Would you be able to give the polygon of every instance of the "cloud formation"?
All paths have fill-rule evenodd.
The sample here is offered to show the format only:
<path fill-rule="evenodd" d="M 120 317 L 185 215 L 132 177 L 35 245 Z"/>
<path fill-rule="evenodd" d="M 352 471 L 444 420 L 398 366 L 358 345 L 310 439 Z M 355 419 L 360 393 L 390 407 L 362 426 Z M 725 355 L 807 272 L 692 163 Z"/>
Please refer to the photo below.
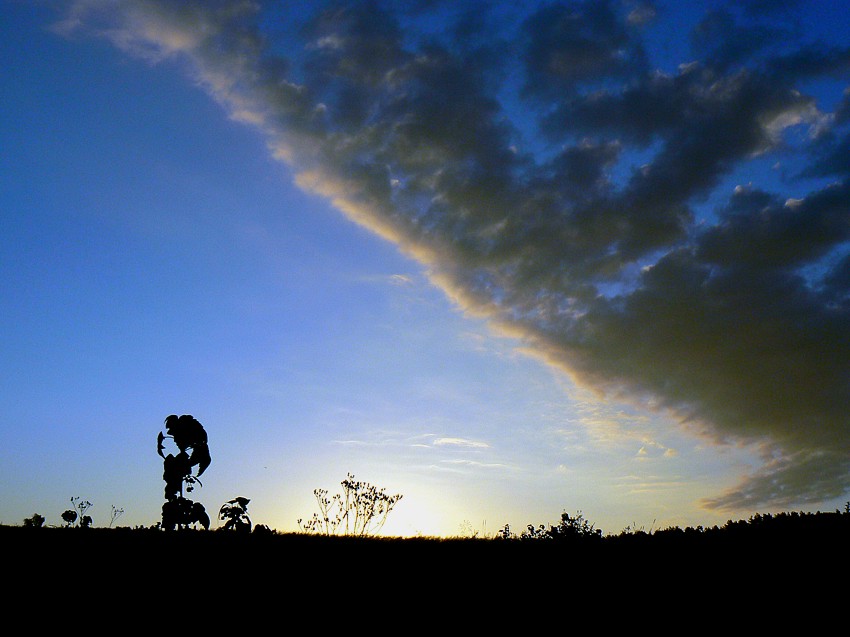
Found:
<path fill-rule="evenodd" d="M 569 2 L 528 6 L 522 19 L 496 2 L 467 12 L 441 2 L 321 2 L 299 25 L 277 3 L 78 0 L 69 4 L 64 27 L 102 34 L 127 52 L 155 61 L 178 60 L 232 116 L 264 131 L 272 154 L 291 165 L 300 186 L 325 196 L 350 218 L 391 241 L 426 267 L 432 280 L 466 311 L 485 317 L 580 383 L 604 394 L 662 409 L 699 434 L 715 441 L 758 445 L 764 464 L 735 488 L 704 502 L 721 511 L 794 506 L 840 497 L 850 483 L 850 209 L 850 98 L 841 92 L 850 77 L 850 47 L 806 38 L 793 11 L 806 3 L 777 3 L 777 12 L 748 13 L 755 3 L 740 3 L 694 19 L 690 50 L 674 61 L 653 59 L 653 26 L 666 10 L 649 2 Z M 274 39 L 285 30 L 299 39 Z"/>
<path fill-rule="evenodd" d="M 476 448 L 486 448 L 490 446 L 484 442 L 460 438 L 452 438 L 442 437 L 434 440 L 433 444 L 436 446 L 452 446 Z"/>

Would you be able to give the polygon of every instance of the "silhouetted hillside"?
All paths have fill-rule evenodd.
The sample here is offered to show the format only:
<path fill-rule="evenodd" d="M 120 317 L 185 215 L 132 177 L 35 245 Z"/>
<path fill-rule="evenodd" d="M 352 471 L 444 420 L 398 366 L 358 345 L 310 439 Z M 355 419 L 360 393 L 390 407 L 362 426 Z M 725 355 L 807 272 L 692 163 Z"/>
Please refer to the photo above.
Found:
<path fill-rule="evenodd" d="M 762 625 L 787 612 L 806 615 L 813 632 L 831 599 L 843 594 L 842 580 L 837 578 L 850 528 L 850 514 L 831 514 L 763 516 L 710 529 L 690 528 L 565 540 L 390 538 L 331 537 L 296 534 L 114 528 L 32 528 L 0 526 L 0 539 L 8 557 L 3 579 L 12 585 L 5 598 L 12 612 L 38 604 L 35 616 L 29 616 L 29 629 L 43 631 L 46 621 L 71 626 L 75 618 L 141 630 L 208 632 L 253 626 L 300 627 L 328 635 L 353 627 L 355 633 L 403 634 L 423 632 L 445 634 L 538 630 L 547 627 L 656 629 L 657 624 L 673 627 L 667 632 L 692 632 L 694 622 L 707 633 L 731 624 Z"/>
<path fill-rule="evenodd" d="M 725 573 L 764 577 L 771 573 L 790 573 L 840 564 L 850 533 L 850 513 L 831 513 L 762 515 L 712 528 L 671 528 L 655 531 L 556 539 L 373 538 L 329 537 L 296 533 L 207 531 L 166 531 L 150 528 L 48 528 L 0 527 L 0 538 L 10 554 L 24 557 L 17 567 L 20 581 L 58 580 L 66 572 L 77 572 L 87 579 L 164 586 L 173 578 L 198 587 L 214 582 L 291 581 L 310 588 L 317 581 L 334 582 L 359 581 L 364 585 L 391 582 L 410 584 L 439 581 L 443 588 L 457 585 L 462 580 L 495 587 L 501 581 L 555 584 L 565 574 L 582 578 L 591 586 L 629 575 L 681 578 L 697 575 L 711 579 Z"/>

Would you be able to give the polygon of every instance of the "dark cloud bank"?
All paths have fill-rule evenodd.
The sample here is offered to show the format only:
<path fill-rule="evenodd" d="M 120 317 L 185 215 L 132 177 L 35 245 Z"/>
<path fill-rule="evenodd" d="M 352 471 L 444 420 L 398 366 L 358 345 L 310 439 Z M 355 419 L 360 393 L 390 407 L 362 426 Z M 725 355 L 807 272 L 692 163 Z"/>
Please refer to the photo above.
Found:
<path fill-rule="evenodd" d="M 677 8 L 638 2 L 559 3 L 528 8 L 523 16 L 491 3 L 314 3 L 311 16 L 290 14 L 273 2 L 82 2 L 70 6 L 64 28 L 82 26 L 110 37 L 120 47 L 153 60 L 178 59 L 232 115 L 265 131 L 271 151 L 291 165 L 301 186 L 327 196 L 351 218 L 394 242 L 427 268 L 433 280 L 467 311 L 487 317 L 583 384 L 618 399 L 635 400 L 669 411 L 676 421 L 717 442 L 755 445 L 764 456 L 760 470 L 704 505 L 724 511 L 801 506 L 840 497 L 850 485 L 850 192 L 850 99 L 842 93 L 850 74 L 850 47 L 809 36 L 800 18 L 804 3 L 773 3 L 773 14 L 751 2 L 694 16 L 688 33 L 666 31 Z M 687 48 L 675 57 L 656 37 L 678 38 Z"/>

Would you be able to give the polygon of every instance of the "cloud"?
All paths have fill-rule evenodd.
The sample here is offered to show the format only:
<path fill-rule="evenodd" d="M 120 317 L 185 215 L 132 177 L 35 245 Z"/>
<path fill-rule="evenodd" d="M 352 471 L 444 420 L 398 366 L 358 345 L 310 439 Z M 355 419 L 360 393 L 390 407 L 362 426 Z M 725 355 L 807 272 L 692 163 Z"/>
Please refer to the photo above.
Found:
<path fill-rule="evenodd" d="M 500 463 L 486 463 L 465 459 L 457 459 L 453 460 L 446 460 L 442 462 L 443 466 L 448 465 L 454 467 L 486 469 L 496 469 L 501 470 L 509 468 L 508 465 Z"/>
<path fill-rule="evenodd" d="M 324 196 L 352 219 L 393 243 L 424 266 L 433 282 L 468 313 L 481 316 L 581 384 L 613 398 L 656 406 L 715 442 L 759 445 L 764 465 L 734 488 L 704 502 L 705 506 L 729 510 L 819 502 L 842 494 L 850 481 L 850 198 L 848 192 L 847 98 L 833 105 L 804 90 L 837 77 L 846 82 L 850 49 L 808 41 L 784 4 L 762 24 L 729 7 L 695 23 L 693 45 L 674 72 L 656 66 L 645 43 L 651 26 L 664 17 L 645 4 L 588 1 L 529 7 L 525 21 L 495 21 L 492 32 L 468 21 L 437 32 L 428 27 L 443 4 L 419 4 L 414 13 L 393 14 L 394 2 L 328 3 L 302 24 L 300 43 L 268 41 L 258 27 L 270 5 L 239 2 L 78 1 L 70 4 L 67 24 L 81 25 L 152 61 L 180 59 L 230 115 L 263 131 L 273 155 L 291 164 L 300 186 Z M 786 182 L 758 181 L 760 167 L 774 165 L 779 158 L 800 168 Z"/>
<path fill-rule="evenodd" d="M 358 277 L 358 281 L 362 281 L 367 283 L 388 284 L 395 287 L 408 287 L 414 285 L 414 279 L 412 276 L 405 274 L 389 274 L 387 275 L 381 274 L 379 275 L 363 275 Z"/>
<path fill-rule="evenodd" d="M 652 476 L 648 477 L 644 476 L 624 476 L 618 487 L 632 495 L 649 493 L 649 494 L 678 489 L 686 484 L 680 481 L 671 481 Z"/>
<path fill-rule="evenodd" d="M 390 275 L 388 279 L 391 284 L 399 286 L 405 286 L 413 284 L 413 280 L 410 276 L 402 274 L 394 274 Z"/>
<path fill-rule="evenodd" d="M 660 457 L 669 458 L 675 457 L 677 454 L 676 450 L 665 446 L 660 443 L 650 440 L 646 440 L 642 446 L 638 450 L 636 455 L 638 459 L 643 460 L 652 459 Z"/>
<path fill-rule="evenodd" d="M 433 444 L 436 446 L 455 446 L 473 448 L 489 448 L 488 444 L 484 442 L 454 437 L 442 437 L 434 440 Z"/>

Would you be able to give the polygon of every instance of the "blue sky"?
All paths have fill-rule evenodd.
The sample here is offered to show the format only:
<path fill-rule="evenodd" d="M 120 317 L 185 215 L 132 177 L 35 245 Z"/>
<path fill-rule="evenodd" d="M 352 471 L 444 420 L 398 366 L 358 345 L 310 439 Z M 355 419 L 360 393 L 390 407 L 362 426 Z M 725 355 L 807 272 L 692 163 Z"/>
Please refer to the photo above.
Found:
<path fill-rule="evenodd" d="M 1 523 L 17 524 L 37 511 L 56 525 L 73 495 L 90 500 L 95 525 L 108 525 L 111 505 L 125 509 L 120 524 L 151 525 L 159 520 L 164 482 L 154 442 L 168 414 L 193 414 L 208 431 L 212 461 L 195 496 L 212 513 L 233 496 L 248 496 L 253 521 L 289 531 L 315 511 L 313 488 L 336 490 L 347 473 L 404 496 L 387 523 L 388 534 L 445 535 L 555 522 L 563 511 L 581 511 L 603 531 L 720 523 L 757 512 L 836 509 L 847 500 L 850 377 L 847 161 L 850 18 L 837 2 L 686 3 L 615 2 L 514 5 L 494 3 L 283 3 L 132 1 L 0 2 L 0 109 L 0 330 Z"/>

